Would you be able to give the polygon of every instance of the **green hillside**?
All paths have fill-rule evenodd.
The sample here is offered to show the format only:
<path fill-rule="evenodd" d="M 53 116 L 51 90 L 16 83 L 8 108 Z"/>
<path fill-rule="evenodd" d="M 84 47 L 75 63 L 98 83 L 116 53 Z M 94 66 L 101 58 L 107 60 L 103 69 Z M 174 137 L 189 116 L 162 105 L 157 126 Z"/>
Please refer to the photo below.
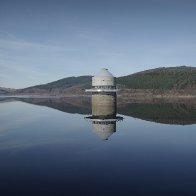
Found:
<path fill-rule="evenodd" d="M 181 89 L 192 88 L 196 86 L 196 69 L 195 67 L 191 67 L 182 66 L 180 67 L 159 68 L 136 73 L 131 75 L 121 77 L 117 78 L 117 84 L 118 84 L 126 88 L 141 89 L 177 89 L 177 90 Z"/>

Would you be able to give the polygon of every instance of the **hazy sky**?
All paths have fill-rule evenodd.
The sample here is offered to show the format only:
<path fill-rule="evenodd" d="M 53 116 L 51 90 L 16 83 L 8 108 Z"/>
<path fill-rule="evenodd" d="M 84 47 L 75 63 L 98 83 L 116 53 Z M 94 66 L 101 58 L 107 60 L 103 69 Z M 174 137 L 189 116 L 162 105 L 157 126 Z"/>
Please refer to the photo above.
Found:
<path fill-rule="evenodd" d="M 45 83 L 66 77 L 84 75 L 93 75 L 99 72 L 100 68 L 106 67 L 116 76 L 121 76 L 148 69 L 163 66 L 172 66 L 187 65 L 196 66 L 196 0 L 26 0 L 22 1 L 18 0 L 0 0 L 0 86 L 5 87 L 21 88 L 37 84 Z"/>

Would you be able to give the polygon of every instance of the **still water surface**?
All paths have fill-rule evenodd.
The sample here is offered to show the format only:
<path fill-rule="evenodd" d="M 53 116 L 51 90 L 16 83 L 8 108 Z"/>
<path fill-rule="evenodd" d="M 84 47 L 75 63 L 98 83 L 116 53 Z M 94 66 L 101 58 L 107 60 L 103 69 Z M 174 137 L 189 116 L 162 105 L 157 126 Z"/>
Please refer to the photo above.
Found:
<path fill-rule="evenodd" d="M 43 100 L 22 100 L 26 102 L 12 101 L 2 101 L 0 104 L 0 195 L 94 195 L 165 195 L 196 195 L 196 123 L 195 108 L 191 108 L 190 114 L 182 105 L 173 107 L 178 115 L 165 120 L 165 111 L 160 109 L 161 105 L 157 104 L 160 110 L 157 114 L 156 119 L 152 120 L 154 115 L 151 110 L 148 117 L 145 104 L 133 104 L 119 108 L 120 116 L 124 118 L 123 121 L 116 122 L 116 130 L 107 140 L 103 140 L 93 129 L 92 122 L 84 118 L 90 115 L 90 106 L 81 108 L 77 101 L 75 104 L 65 103 L 61 101 Z M 181 107 L 185 113 L 179 116 L 178 108 Z M 164 118 L 160 119 L 158 116 L 162 111 Z M 166 103 L 162 109 L 167 107 Z M 141 111 L 146 111 L 144 115 Z M 188 114 L 189 119 L 186 119 Z"/>

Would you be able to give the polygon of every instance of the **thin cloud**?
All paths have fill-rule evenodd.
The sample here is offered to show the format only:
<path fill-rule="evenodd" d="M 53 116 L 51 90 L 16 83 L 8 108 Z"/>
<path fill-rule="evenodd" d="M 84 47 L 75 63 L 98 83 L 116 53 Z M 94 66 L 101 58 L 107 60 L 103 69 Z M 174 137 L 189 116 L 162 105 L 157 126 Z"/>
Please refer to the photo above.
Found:
<path fill-rule="evenodd" d="M 77 49 L 73 48 L 64 48 L 66 47 L 52 45 L 44 44 L 37 43 L 24 41 L 22 40 L 12 40 L 6 39 L 8 40 L 0 39 L 0 48 L 3 49 L 20 50 L 33 49 L 47 51 L 54 51 L 59 52 L 57 51 L 68 52 L 77 51 Z"/>

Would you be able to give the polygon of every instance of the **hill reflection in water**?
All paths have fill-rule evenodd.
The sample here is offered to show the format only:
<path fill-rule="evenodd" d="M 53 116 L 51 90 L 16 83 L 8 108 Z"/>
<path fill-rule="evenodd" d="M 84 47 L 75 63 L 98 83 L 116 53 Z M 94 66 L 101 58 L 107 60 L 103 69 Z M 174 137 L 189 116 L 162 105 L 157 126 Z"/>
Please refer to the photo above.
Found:
<path fill-rule="evenodd" d="M 196 124 L 196 102 L 187 100 L 186 101 L 178 101 L 170 103 L 161 102 L 141 103 L 118 103 L 117 112 L 119 114 L 136 118 L 153 122 L 161 123 L 166 124 L 186 125 L 191 124 Z M 91 97 L 70 97 L 68 98 L 0 98 L 0 103 L 4 102 L 13 101 L 20 101 L 28 103 L 42 106 L 46 106 L 63 112 L 70 113 L 76 113 L 84 115 L 91 115 Z M 99 103 L 101 103 L 102 97 L 99 101 L 96 100 L 97 107 L 92 109 L 94 112 L 94 114 L 99 111 L 105 112 L 108 109 L 104 106 L 103 108 Z M 108 107 L 112 107 L 111 103 Z"/>
<path fill-rule="evenodd" d="M 127 104 L 124 106 L 119 108 L 118 111 L 119 113 L 124 115 L 149 121 L 161 123 L 166 124 L 177 124 L 182 125 L 195 124 L 196 122 L 196 108 L 195 106 L 190 104 L 190 103 L 143 103 L 134 103 L 132 104 Z"/>

